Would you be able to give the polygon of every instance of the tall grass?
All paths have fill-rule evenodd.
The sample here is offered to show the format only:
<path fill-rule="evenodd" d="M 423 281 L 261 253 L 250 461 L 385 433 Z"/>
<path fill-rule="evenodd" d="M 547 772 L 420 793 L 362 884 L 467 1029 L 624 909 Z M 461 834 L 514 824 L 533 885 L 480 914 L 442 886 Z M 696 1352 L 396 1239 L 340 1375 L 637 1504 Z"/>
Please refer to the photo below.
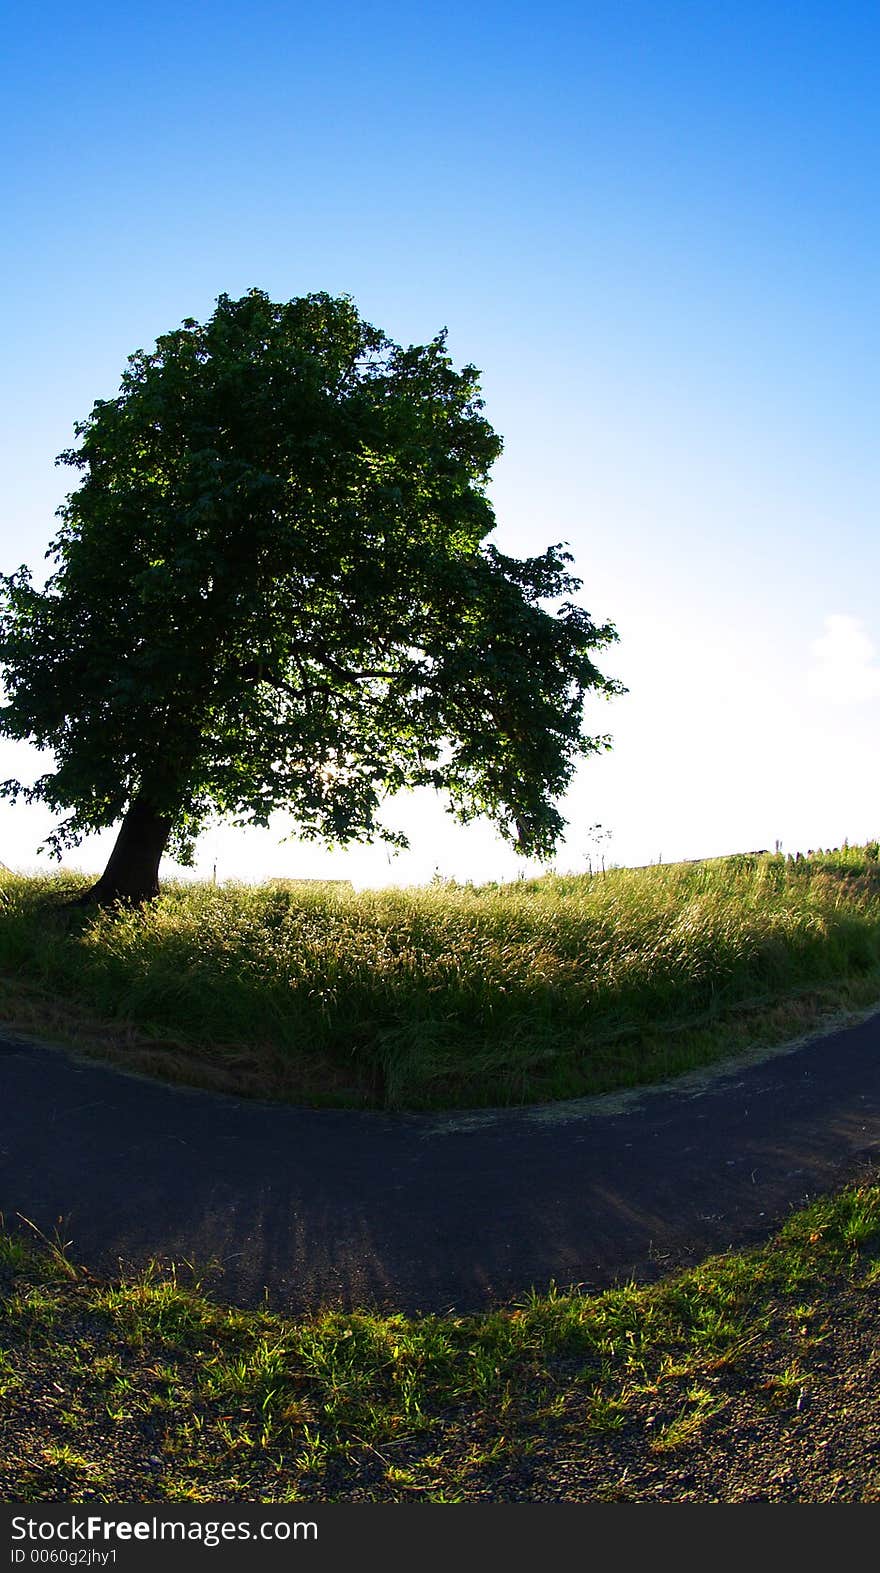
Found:
<path fill-rule="evenodd" d="M 482 888 L 444 883 L 423 888 L 359 893 L 337 886 L 168 885 L 159 900 L 142 909 L 117 912 L 60 909 L 72 880 L 0 875 L 0 1010 L 9 1020 L 28 985 L 33 999 L 61 999 L 142 1042 L 152 1040 L 166 1073 L 211 1081 L 211 1068 L 247 1091 L 333 1102 L 411 1107 L 503 1103 L 570 1096 L 648 1081 L 715 1057 L 730 1044 L 720 1025 L 817 993 L 827 999 L 880 996 L 880 864 L 876 843 L 794 861 L 778 855 L 748 856 L 587 876 L 556 876 Z"/>

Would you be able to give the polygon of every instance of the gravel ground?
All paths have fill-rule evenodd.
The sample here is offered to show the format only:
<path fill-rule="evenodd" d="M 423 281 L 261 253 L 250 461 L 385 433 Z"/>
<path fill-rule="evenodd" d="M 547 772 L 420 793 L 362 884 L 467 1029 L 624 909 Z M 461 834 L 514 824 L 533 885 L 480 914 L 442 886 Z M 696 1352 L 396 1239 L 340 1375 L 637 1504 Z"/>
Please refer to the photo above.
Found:
<path fill-rule="evenodd" d="M 0 1386 L 0 1496 L 4 1501 L 234 1501 L 859 1502 L 880 1502 L 880 1309 L 876 1266 L 840 1277 L 801 1308 L 794 1296 L 781 1301 L 771 1323 L 732 1359 L 707 1359 L 698 1372 L 663 1380 L 651 1393 L 629 1397 L 624 1411 L 601 1424 L 587 1423 L 582 1365 L 550 1364 L 555 1405 L 547 1406 L 547 1391 L 521 1393 L 502 1423 L 490 1405 L 481 1413 L 462 1407 L 435 1416 L 436 1425 L 411 1437 L 350 1446 L 347 1458 L 332 1456 L 321 1470 L 312 1472 L 295 1451 L 235 1452 L 219 1436 L 217 1421 L 231 1416 L 229 1402 L 193 1404 L 206 1424 L 181 1447 L 180 1416 L 160 1406 L 145 1413 L 126 1398 L 155 1398 L 171 1348 L 168 1339 L 108 1338 L 107 1319 L 88 1314 L 78 1285 L 57 1288 L 53 1330 L 61 1356 L 53 1361 L 51 1339 L 27 1333 L 6 1339 L 5 1368 L 15 1379 Z M 194 1348 L 191 1339 L 177 1366 L 184 1385 L 211 1351 Z M 128 1390 L 108 1405 L 101 1375 L 109 1363 L 124 1378 Z M 321 1414 L 304 1391 L 297 1422 L 320 1426 Z M 75 1349 L 81 1358 L 75 1371 L 69 1363 Z"/>
<path fill-rule="evenodd" d="M 493 1499 L 549 1501 L 800 1502 L 880 1502 L 880 1308 L 864 1291 L 840 1291 L 823 1309 L 821 1320 L 823 1342 L 800 1358 L 798 1375 L 792 1385 L 779 1388 L 780 1351 L 771 1347 L 748 1363 L 705 1383 L 722 1408 L 705 1420 L 695 1438 L 658 1453 L 654 1439 L 687 1405 L 686 1390 L 668 1390 L 662 1406 L 646 1402 L 619 1432 L 591 1441 L 579 1436 L 576 1419 L 551 1436 L 530 1464 L 530 1478 L 521 1473 L 508 1485 L 499 1477 Z"/>

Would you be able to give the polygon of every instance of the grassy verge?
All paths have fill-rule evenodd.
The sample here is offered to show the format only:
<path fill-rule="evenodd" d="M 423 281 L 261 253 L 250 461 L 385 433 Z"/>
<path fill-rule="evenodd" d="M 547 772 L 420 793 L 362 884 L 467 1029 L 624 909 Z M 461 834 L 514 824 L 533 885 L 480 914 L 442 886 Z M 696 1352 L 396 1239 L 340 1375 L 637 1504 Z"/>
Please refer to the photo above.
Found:
<path fill-rule="evenodd" d="M 792 860 L 769 854 L 587 876 L 555 877 L 479 888 L 450 885 L 357 894 L 343 887 L 171 886 L 158 901 L 142 911 L 91 913 L 58 909 L 72 882 L 0 876 L 0 1018 L 21 1030 L 58 1037 L 146 1072 L 247 1094 L 321 1103 L 418 1108 L 516 1103 L 591 1094 L 658 1080 L 710 1063 L 755 1043 L 772 1044 L 820 1028 L 842 1011 L 857 1011 L 880 1000 L 880 867 L 877 844 Z"/>
<path fill-rule="evenodd" d="M 155 1272 L 118 1282 L 96 1281 L 57 1250 L 35 1249 L 3 1236 L 0 1252 L 0 1494 L 5 1501 L 422 1501 L 521 1500 L 880 1501 L 880 1185 L 873 1179 L 792 1216 L 777 1238 L 761 1249 L 716 1257 L 681 1275 L 648 1287 L 629 1284 L 597 1295 L 553 1292 L 482 1316 L 413 1318 L 329 1311 L 302 1322 L 223 1307 Z"/>

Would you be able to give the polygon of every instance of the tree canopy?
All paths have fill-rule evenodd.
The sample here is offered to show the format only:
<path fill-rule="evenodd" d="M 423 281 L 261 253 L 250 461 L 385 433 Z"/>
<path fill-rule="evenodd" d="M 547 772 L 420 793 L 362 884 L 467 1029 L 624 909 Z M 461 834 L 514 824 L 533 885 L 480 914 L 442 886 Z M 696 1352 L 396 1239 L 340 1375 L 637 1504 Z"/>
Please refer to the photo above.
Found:
<path fill-rule="evenodd" d="M 172 852 L 185 862 L 206 816 L 265 826 L 278 808 L 291 811 L 299 834 L 339 844 L 376 837 L 406 845 L 379 817 L 383 799 L 405 787 L 440 787 L 459 820 L 485 814 L 523 853 L 549 855 L 564 826 L 557 805 L 579 757 L 610 745 L 582 728 L 586 694 L 624 691 L 595 667 L 592 654 L 618 637 L 610 622 L 597 626 L 571 598 L 580 587 L 562 544 L 520 561 L 486 542 L 496 523 L 485 487 L 502 442 L 485 419 L 476 368 L 453 369 L 444 331 L 425 345 L 401 347 L 362 319 L 351 300 L 318 292 L 280 304 L 256 289 L 237 300 L 222 294 L 205 324 L 191 319 L 130 357 L 116 398 L 97 401 L 59 462 L 81 473 L 47 553 L 54 569 L 41 589 L 26 567 L 0 578 L 0 650 L 5 686 L 0 733 L 51 750 L 55 764 L 31 786 L 5 781 L 3 795 L 43 801 L 65 816 L 48 840 L 54 854 L 121 820 L 128 839 L 96 890 L 96 899 L 153 894 L 158 882 L 131 865 L 132 839 Z"/>

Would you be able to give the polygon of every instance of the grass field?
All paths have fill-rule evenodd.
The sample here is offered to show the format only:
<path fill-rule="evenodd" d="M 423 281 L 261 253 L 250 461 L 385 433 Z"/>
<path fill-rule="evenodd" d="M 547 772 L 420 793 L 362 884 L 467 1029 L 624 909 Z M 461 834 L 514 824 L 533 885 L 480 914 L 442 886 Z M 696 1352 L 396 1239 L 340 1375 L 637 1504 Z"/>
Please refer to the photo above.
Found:
<path fill-rule="evenodd" d="M 831 1015 L 880 1000 L 880 864 L 877 843 L 793 859 L 766 855 L 475 887 L 442 882 L 426 888 L 357 893 L 343 886 L 169 885 L 159 900 L 141 909 L 116 912 L 62 909 L 77 880 L 0 875 L 0 1016 L 11 1028 L 59 1038 L 151 1074 L 246 1094 L 316 1103 L 413 1109 L 531 1102 L 594 1093 L 664 1079 L 758 1043 L 771 1044 L 821 1026 Z"/>
<path fill-rule="evenodd" d="M 692 1270 L 648 1287 L 629 1284 L 595 1295 L 553 1292 L 478 1316 L 413 1318 L 329 1312 L 302 1321 L 226 1308 L 154 1271 L 114 1283 L 93 1279 L 58 1250 L 34 1249 L 0 1237 L 0 1495 L 4 1501 L 260 1501 L 880 1501 L 880 1186 L 865 1183 L 792 1216 L 778 1237 L 761 1249 L 717 1257 Z"/>
<path fill-rule="evenodd" d="M 477 1316 L 417 1317 L 331 1310 L 299 1320 L 224 1306 L 156 1269 L 114 1283 L 93 1277 L 58 1248 L 0 1235 L 0 1497 L 7 1501 L 812 1501 L 880 1502 L 880 1176 L 796 1214 L 762 1249 L 726 1254 L 660 1283 L 589 1294 L 555 1288 Z M 415 1107 L 509 1102 L 596 1092 L 667 1077 L 761 1042 L 771 1044 L 880 999 L 880 861 L 876 844 L 792 861 L 768 855 L 478 888 L 448 885 L 358 895 L 342 887 L 172 886 L 149 908 L 113 913 L 62 909 L 76 882 L 0 875 L 0 1015 L 8 1023 L 171 1078 L 305 1101 Z"/>

